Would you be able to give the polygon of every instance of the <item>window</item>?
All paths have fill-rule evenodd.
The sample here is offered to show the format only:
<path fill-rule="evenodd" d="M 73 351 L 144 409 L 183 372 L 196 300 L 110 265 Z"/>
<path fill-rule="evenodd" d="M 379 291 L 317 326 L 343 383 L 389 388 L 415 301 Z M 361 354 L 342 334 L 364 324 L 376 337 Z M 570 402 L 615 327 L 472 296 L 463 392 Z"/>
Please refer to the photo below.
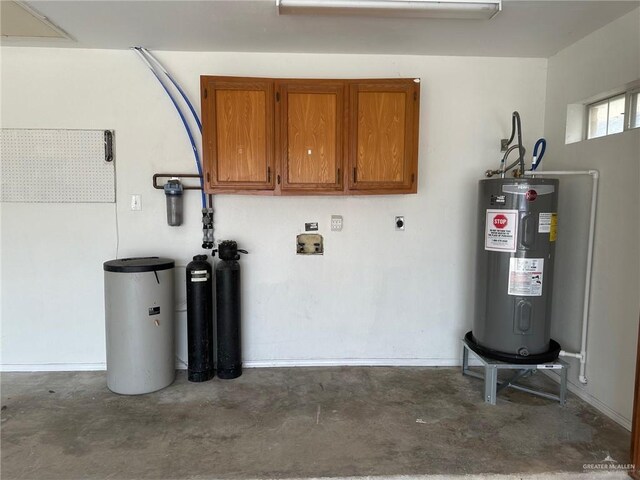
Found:
<path fill-rule="evenodd" d="M 587 126 L 587 139 L 590 139 L 623 132 L 625 130 L 640 127 L 640 112 L 638 108 L 640 92 L 640 89 L 635 89 L 599 101 L 588 105 L 586 114 Z"/>
<path fill-rule="evenodd" d="M 629 119 L 629 129 L 640 127 L 640 111 L 639 107 L 640 99 L 640 89 L 638 89 L 629 93 Z"/>

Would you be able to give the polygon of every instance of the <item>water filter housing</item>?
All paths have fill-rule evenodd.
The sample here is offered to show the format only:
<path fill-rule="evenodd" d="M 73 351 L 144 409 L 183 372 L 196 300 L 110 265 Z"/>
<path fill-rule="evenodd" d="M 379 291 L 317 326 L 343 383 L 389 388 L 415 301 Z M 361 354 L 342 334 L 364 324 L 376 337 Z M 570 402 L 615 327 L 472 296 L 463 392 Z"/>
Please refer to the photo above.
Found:
<path fill-rule="evenodd" d="M 164 190 L 166 198 L 167 218 L 167 222 L 169 226 L 180 226 L 183 221 L 183 187 L 179 179 L 171 178 L 164 186 Z"/>
<path fill-rule="evenodd" d="M 475 287 L 475 313 L 473 321 L 472 340 L 483 354 L 501 360 L 528 363 L 554 360 L 558 355 L 560 346 L 550 338 L 551 320 L 551 297 L 557 228 L 558 180 L 545 178 L 493 178 L 481 180 L 479 184 L 477 252 Z"/>

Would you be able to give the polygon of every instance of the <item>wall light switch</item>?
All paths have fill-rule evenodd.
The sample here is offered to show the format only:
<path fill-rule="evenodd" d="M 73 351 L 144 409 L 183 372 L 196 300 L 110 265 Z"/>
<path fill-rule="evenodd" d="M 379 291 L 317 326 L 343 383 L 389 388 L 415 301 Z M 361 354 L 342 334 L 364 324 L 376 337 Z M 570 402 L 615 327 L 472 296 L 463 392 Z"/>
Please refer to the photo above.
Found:
<path fill-rule="evenodd" d="M 139 211 L 142 209 L 141 202 L 141 195 L 139 194 L 132 194 L 131 197 L 131 210 L 135 211 Z"/>
<path fill-rule="evenodd" d="M 343 225 L 343 217 L 340 215 L 332 215 L 331 218 L 331 231 L 342 231 Z"/>

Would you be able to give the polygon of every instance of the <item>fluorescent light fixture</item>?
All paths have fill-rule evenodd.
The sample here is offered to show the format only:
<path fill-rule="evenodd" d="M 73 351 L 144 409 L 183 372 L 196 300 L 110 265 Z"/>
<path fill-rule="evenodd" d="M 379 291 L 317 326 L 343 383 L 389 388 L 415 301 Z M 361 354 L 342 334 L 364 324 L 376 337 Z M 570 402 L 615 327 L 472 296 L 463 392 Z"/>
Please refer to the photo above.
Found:
<path fill-rule="evenodd" d="M 502 0 L 442 0 L 438 1 L 426 0 L 276 0 L 279 14 L 338 15 L 360 15 L 384 17 L 434 18 L 449 19 L 490 19 L 502 10 Z"/>

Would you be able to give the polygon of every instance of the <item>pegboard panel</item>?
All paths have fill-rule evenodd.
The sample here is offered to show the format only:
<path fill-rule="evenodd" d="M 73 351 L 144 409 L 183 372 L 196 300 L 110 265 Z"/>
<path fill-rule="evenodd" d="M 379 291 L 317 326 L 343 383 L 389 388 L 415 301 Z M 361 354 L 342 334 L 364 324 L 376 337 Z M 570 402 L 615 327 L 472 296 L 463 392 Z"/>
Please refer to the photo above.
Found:
<path fill-rule="evenodd" d="M 115 160 L 106 162 L 105 130 L 0 129 L 1 201 L 6 202 L 51 203 L 115 203 Z"/>

